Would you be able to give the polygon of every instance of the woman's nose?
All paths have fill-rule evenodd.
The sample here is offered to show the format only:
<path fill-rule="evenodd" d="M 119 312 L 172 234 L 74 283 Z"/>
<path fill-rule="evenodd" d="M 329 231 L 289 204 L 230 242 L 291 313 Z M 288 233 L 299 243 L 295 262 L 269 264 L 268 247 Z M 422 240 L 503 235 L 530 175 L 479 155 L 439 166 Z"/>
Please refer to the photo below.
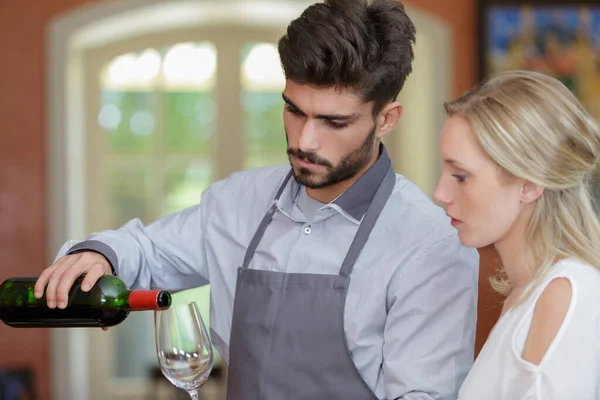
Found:
<path fill-rule="evenodd" d="M 437 184 L 435 188 L 432 196 L 434 201 L 439 205 L 443 207 L 447 207 L 450 203 L 450 197 L 448 191 L 444 186 L 444 185 L 441 178 Z"/>

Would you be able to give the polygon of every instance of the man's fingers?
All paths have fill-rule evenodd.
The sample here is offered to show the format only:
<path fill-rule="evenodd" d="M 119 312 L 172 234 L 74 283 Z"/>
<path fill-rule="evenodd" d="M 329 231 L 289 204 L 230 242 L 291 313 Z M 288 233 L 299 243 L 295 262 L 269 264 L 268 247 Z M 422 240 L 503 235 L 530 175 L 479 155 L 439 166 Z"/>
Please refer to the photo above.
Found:
<path fill-rule="evenodd" d="M 57 306 L 57 302 L 62 303 L 66 306 L 66 303 L 68 295 L 61 298 L 59 298 L 59 294 L 58 290 L 61 283 L 64 278 L 63 275 L 73 267 L 79 260 L 81 258 L 80 255 L 72 255 L 61 265 L 54 270 L 50 276 L 46 289 L 46 297 L 47 303 L 49 308 L 53 308 Z"/>
<path fill-rule="evenodd" d="M 47 268 L 42 272 L 38 278 L 34 287 L 34 296 L 39 299 L 44 295 L 44 291 L 51 276 L 55 269 L 63 265 L 67 260 L 69 256 L 64 256 L 59 258 L 56 262 Z"/>
<path fill-rule="evenodd" d="M 95 263 L 87 272 L 82 284 L 81 289 L 85 292 L 89 291 L 94 285 L 102 276 L 106 274 L 105 269 L 103 265 L 99 263 Z"/>
<path fill-rule="evenodd" d="M 89 291 L 100 277 L 110 273 L 111 269 L 107 260 L 100 254 L 93 252 L 82 252 L 82 253 L 61 257 L 57 262 L 44 270 L 36 282 L 34 289 L 34 293 L 37 298 L 41 298 L 45 292 L 46 300 L 49 308 L 54 308 L 57 306 L 62 309 L 67 306 L 69 293 L 76 279 L 83 274 L 87 274 L 82 283 L 82 291 Z"/>
<path fill-rule="evenodd" d="M 67 306 L 69 293 L 76 279 L 85 273 L 88 274 L 95 264 L 94 258 L 88 254 L 82 253 L 80 258 L 74 263 L 68 266 L 64 272 L 56 292 L 58 308 L 64 308 Z"/>

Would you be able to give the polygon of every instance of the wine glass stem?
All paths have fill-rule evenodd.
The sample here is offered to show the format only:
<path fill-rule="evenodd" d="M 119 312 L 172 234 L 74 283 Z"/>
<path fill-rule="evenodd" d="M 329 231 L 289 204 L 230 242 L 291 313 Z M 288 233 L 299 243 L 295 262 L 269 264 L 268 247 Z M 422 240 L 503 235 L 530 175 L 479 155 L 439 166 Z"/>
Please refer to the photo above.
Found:
<path fill-rule="evenodd" d="M 188 392 L 192 400 L 198 400 L 199 398 L 199 391 L 197 390 L 190 390 Z"/>

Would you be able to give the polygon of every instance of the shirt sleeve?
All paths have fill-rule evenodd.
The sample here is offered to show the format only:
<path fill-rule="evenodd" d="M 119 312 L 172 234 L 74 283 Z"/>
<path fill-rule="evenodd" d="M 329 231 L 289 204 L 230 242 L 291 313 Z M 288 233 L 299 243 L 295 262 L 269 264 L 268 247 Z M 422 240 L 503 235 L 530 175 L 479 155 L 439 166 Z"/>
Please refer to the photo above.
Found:
<path fill-rule="evenodd" d="M 201 286 L 209 282 L 208 267 L 205 252 L 205 226 L 216 201 L 214 193 L 217 182 L 203 192 L 200 204 L 192 206 L 145 226 L 139 219 L 132 219 L 118 229 L 99 232 L 90 235 L 83 241 L 69 241 L 62 246 L 57 257 L 83 250 L 95 251 L 105 256 L 111 264 L 116 275 L 123 280 L 127 287 L 134 289 L 143 289 L 158 288 L 175 291 Z"/>
<path fill-rule="evenodd" d="M 456 400 L 459 388 L 473 363 L 477 307 L 477 293 L 479 258 L 476 250 L 463 247 L 458 240 L 457 235 L 442 239 L 425 250 L 392 281 L 388 298 L 388 314 L 384 335 L 384 363 L 383 368 L 386 399 L 421 400 Z"/>

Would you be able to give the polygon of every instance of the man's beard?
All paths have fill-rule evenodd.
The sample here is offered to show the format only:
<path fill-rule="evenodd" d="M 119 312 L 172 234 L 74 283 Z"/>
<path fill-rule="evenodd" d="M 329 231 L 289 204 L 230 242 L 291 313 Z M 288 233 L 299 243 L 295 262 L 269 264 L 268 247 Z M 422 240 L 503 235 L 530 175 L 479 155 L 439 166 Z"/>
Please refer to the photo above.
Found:
<path fill-rule="evenodd" d="M 312 189 L 318 189 L 336 184 L 354 177 L 370 162 L 375 144 L 375 125 L 362 145 L 343 157 L 336 167 L 332 163 L 313 152 L 307 152 L 297 149 L 288 148 L 287 153 L 291 161 L 291 157 L 295 157 L 327 168 L 327 172 L 323 180 L 319 181 L 315 180 L 315 174 L 306 168 L 294 169 L 294 177 L 297 183 Z"/>

